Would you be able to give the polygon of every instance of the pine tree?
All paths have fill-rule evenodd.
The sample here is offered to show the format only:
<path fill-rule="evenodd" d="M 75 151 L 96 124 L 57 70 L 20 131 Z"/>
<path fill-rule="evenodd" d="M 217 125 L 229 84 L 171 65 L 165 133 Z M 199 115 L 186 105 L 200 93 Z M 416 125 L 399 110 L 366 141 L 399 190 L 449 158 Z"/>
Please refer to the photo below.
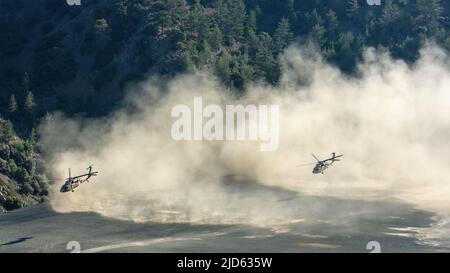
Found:
<path fill-rule="evenodd" d="M 285 14 L 287 14 L 288 19 L 292 22 L 296 22 L 297 18 L 297 15 L 295 11 L 295 5 L 294 0 L 287 0 Z"/>
<path fill-rule="evenodd" d="M 220 29 L 216 23 L 212 29 L 209 36 L 209 43 L 211 46 L 213 50 L 217 50 L 221 47 L 223 39 L 223 37 L 222 33 Z"/>
<path fill-rule="evenodd" d="M 255 58 L 255 64 L 257 68 L 256 72 L 256 76 L 261 78 L 272 84 L 276 84 L 278 82 L 281 75 L 280 67 L 278 59 L 274 57 L 271 49 L 272 45 L 272 39 L 268 33 L 262 32 L 259 36 L 259 40 L 260 42 L 258 46 Z"/>
<path fill-rule="evenodd" d="M 324 27 L 322 25 L 318 24 L 317 24 L 313 26 L 312 32 L 312 36 L 319 45 L 321 47 L 322 47 L 326 44 L 326 40 L 325 35 L 326 31 Z"/>
<path fill-rule="evenodd" d="M 36 105 L 34 98 L 33 92 L 29 91 L 26 96 L 25 98 L 25 102 L 24 103 L 25 109 L 27 113 L 33 115 L 35 111 Z"/>
<path fill-rule="evenodd" d="M 224 84 L 230 87 L 232 84 L 230 79 L 232 72 L 230 65 L 232 61 L 232 56 L 226 51 L 225 50 L 218 60 L 215 67 L 217 76 L 224 82 Z"/>
<path fill-rule="evenodd" d="M 190 72 L 194 71 L 195 67 L 197 67 L 200 63 L 200 56 L 199 51 L 197 48 L 197 43 L 193 40 L 189 40 L 187 43 L 185 53 L 185 69 L 186 69 Z"/>
<path fill-rule="evenodd" d="M 30 134 L 29 140 L 34 146 L 37 143 L 38 139 L 37 133 L 35 128 L 33 127 Z"/>
<path fill-rule="evenodd" d="M 418 16 L 416 20 L 421 25 L 426 27 L 424 29 L 429 37 L 432 36 L 445 40 L 446 38 L 445 31 L 441 25 L 440 22 L 446 19 L 443 15 L 444 9 L 442 5 L 441 0 L 417 0 L 417 4 Z"/>
<path fill-rule="evenodd" d="M 12 114 L 16 113 L 18 109 L 18 107 L 16 99 L 13 93 L 10 98 L 9 107 L 9 113 Z"/>
<path fill-rule="evenodd" d="M 9 121 L 1 121 L 0 124 L 0 138 L 1 142 L 5 143 L 9 143 L 14 139 L 15 135 L 14 127 L 13 126 L 12 122 L 8 120 Z"/>
<path fill-rule="evenodd" d="M 380 20 L 382 24 L 387 25 L 392 23 L 399 19 L 400 15 L 400 11 L 399 7 L 395 4 L 392 3 L 392 1 L 386 1 L 386 2 L 383 7 L 382 16 L 381 20 Z"/>
<path fill-rule="evenodd" d="M 211 47 L 207 40 L 204 40 L 201 46 L 201 50 L 199 54 L 199 66 L 203 64 L 206 64 L 210 58 L 211 54 Z"/>
<path fill-rule="evenodd" d="M 431 20 L 435 20 L 437 21 L 445 19 L 442 15 L 444 11 L 441 0 L 417 0 L 417 9 L 420 15 L 424 16 L 426 20 L 431 21 Z"/>
<path fill-rule="evenodd" d="M 251 10 L 249 13 L 249 15 L 247 21 L 247 32 L 250 31 L 254 31 L 252 32 L 256 33 L 257 27 L 257 21 L 256 12 L 255 10 Z"/>
<path fill-rule="evenodd" d="M 246 11 L 244 2 L 241 0 L 224 0 L 222 1 L 218 1 L 216 9 L 216 16 L 218 25 L 220 26 L 225 39 L 230 43 L 232 43 L 236 40 L 242 37 L 244 33 L 244 24 L 246 20 Z"/>
<path fill-rule="evenodd" d="M 107 21 L 108 20 L 101 18 L 103 19 L 98 19 L 96 20 L 94 25 L 95 41 L 95 46 L 96 50 L 101 50 L 107 46 L 111 39 L 111 29 Z"/>
<path fill-rule="evenodd" d="M 358 0 L 348 0 L 347 16 L 351 18 L 355 17 L 357 14 L 359 7 Z"/>
<path fill-rule="evenodd" d="M 190 10 L 187 21 L 187 26 L 190 31 L 196 35 L 196 39 L 199 40 L 205 40 L 209 32 L 209 24 L 208 17 L 203 14 L 203 7 L 200 2 L 200 0 L 196 0 L 194 7 Z"/>
<path fill-rule="evenodd" d="M 331 41 L 336 41 L 338 36 L 339 24 L 336 12 L 330 9 L 326 15 L 326 22 L 325 26 L 327 34 L 328 41 L 333 42 Z"/>
<path fill-rule="evenodd" d="M 291 40 L 293 36 L 293 34 L 290 30 L 290 26 L 289 22 L 287 18 L 282 18 L 280 22 L 279 23 L 274 35 L 275 50 L 278 52 L 282 50 L 285 46 L 286 47 Z"/>
<path fill-rule="evenodd" d="M 113 31 L 112 36 L 114 36 L 114 39 L 121 39 L 126 35 L 127 35 L 130 29 L 129 28 L 129 23 L 128 25 L 129 20 L 128 13 L 129 15 L 128 6 L 128 0 L 114 0 L 113 18 L 114 18 L 118 21 L 114 24 L 114 20 L 112 21 L 114 25 L 115 26 L 111 26 Z"/>
<path fill-rule="evenodd" d="M 235 71 L 233 74 L 233 86 L 239 90 L 245 90 L 245 89 L 250 81 L 253 77 L 254 71 L 252 67 L 248 64 L 249 60 L 248 54 L 245 53 L 240 56 L 237 56 L 236 61 L 237 65 L 235 67 Z"/>
<path fill-rule="evenodd" d="M 119 19 L 123 22 L 125 21 L 128 14 L 128 0 L 115 0 L 114 7 L 114 15 L 119 17 Z"/>
<path fill-rule="evenodd" d="M 158 35 L 164 35 L 167 30 L 175 28 L 180 28 L 185 20 L 188 13 L 187 5 L 185 0 L 158 0 L 151 4 L 151 8 L 152 14 L 151 18 L 151 23 L 155 29 L 158 29 Z"/>

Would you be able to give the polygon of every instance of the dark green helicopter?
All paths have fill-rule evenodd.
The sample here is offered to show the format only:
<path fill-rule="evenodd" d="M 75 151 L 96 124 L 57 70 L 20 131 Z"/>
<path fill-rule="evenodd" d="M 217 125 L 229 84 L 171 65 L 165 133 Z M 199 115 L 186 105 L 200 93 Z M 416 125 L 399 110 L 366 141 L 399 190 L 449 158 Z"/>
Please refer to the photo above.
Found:
<path fill-rule="evenodd" d="M 317 163 L 310 163 L 299 165 L 298 166 L 314 164 L 316 164 L 312 171 L 313 174 L 317 174 L 322 173 L 336 161 L 341 161 L 338 158 L 342 157 L 344 155 L 337 155 L 333 152 L 331 157 L 327 159 L 322 160 L 318 159 L 313 153 L 312 155 L 317 161 Z"/>
<path fill-rule="evenodd" d="M 67 192 L 71 191 L 73 192 L 76 187 L 85 182 L 89 182 L 89 178 L 93 177 L 91 176 L 95 176 L 99 173 L 96 171 L 92 172 L 92 166 L 87 167 L 88 173 L 80 175 L 73 177 L 71 175 L 71 171 L 69 167 L 69 176 L 66 180 L 63 186 L 61 187 L 60 192 Z"/>

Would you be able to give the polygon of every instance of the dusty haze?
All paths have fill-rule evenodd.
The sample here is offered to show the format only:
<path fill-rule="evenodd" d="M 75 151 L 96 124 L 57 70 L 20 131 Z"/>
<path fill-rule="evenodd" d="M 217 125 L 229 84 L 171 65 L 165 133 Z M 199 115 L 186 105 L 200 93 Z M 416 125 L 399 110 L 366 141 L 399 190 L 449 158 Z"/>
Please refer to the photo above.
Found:
<path fill-rule="evenodd" d="M 40 131 L 46 155 L 52 164 L 55 177 L 67 177 L 67 167 L 72 167 L 72 174 L 82 173 L 90 162 L 101 173 L 88 184 L 83 184 L 72 193 L 58 193 L 62 183 L 52 185 L 51 206 L 59 212 L 82 211 L 94 211 L 107 216 L 138 221 L 191 222 L 210 223 L 244 223 L 262 225 L 289 222 L 300 208 L 290 207 L 269 192 L 258 190 L 241 193 L 229 189 L 224 177 L 228 175 L 242 179 L 241 183 L 256 183 L 308 194 L 368 200 L 387 199 L 399 199 L 424 209 L 443 214 L 450 212 L 450 68 L 447 55 L 436 46 L 428 45 L 422 50 L 420 59 L 412 67 L 369 48 L 366 52 L 364 62 L 359 65 L 359 78 L 344 76 L 338 70 L 322 61 L 319 55 L 310 49 L 301 50 L 294 46 L 286 50 L 283 57 L 285 68 L 281 85 L 277 88 L 260 85 L 251 86 L 246 97 L 236 99 L 211 76 L 204 74 L 184 75 L 165 83 L 154 78 L 129 88 L 129 96 L 123 109 L 106 118 L 93 120 L 67 118 L 57 113 L 41 125 Z M 175 119 L 170 117 L 170 109 L 177 104 L 193 105 L 193 96 L 203 96 L 204 103 L 231 104 L 280 104 L 280 146 L 276 152 L 260 152 L 259 142 L 175 142 L 170 135 L 170 128 Z M 300 164 L 312 162 L 311 152 L 323 158 L 332 152 L 344 153 L 343 160 L 321 175 L 312 175 L 312 166 L 296 167 Z"/>

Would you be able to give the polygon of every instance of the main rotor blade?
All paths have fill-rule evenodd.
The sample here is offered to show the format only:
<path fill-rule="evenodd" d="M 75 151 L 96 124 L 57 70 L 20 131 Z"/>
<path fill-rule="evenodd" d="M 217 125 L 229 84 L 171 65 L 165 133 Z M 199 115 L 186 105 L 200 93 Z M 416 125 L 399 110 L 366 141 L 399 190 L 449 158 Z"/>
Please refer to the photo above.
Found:
<path fill-rule="evenodd" d="M 310 154 L 319 162 L 321 162 L 321 160 L 319 160 L 314 154 Z"/>
<path fill-rule="evenodd" d="M 73 178 L 74 179 L 79 178 L 90 175 L 88 174 L 81 174 L 83 175 L 79 175 L 71 178 Z"/>
<path fill-rule="evenodd" d="M 68 180 L 68 178 L 59 178 L 61 179 L 55 178 L 57 179 L 47 179 L 43 181 L 50 182 L 59 182 L 64 180 Z"/>
<path fill-rule="evenodd" d="M 335 159 L 341 157 L 344 155 L 341 155 L 333 157 L 323 160 L 323 162 L 330 161 L 341 161 L 339 159 Z"/>
<path fill-rule="evenodd" d="M 316 162 L 311 162 L 313 163 L 308 163 L 297 165 L 296 164 L 297 167 L 301 166 L 305 166 L 309 165 L 316 164 Z"/>

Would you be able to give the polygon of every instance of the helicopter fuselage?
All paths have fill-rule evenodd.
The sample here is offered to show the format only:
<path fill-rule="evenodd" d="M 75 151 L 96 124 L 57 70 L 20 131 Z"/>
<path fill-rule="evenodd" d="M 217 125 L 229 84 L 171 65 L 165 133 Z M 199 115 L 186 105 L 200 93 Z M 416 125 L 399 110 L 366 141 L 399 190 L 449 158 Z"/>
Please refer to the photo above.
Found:
<path fill-rule="evenodd" d="M 90 166 L 86 169 L 90 171 L 88 173 L 72 177 L 70 171 L 70 167 L 69 170 L 69 176 L 65 181 L 63 185 L 60 189 L 60 193 L 68 192 L 72 191 L 73 192 L 75 188 L 77 188 L 81 184 L 85 182 L 89 182 L 89 179 L 93 176 L 97 176 L 98 172 L 92 172 L 92 166 Z"/>
<path fill-rule="evenodd" d="M 80 185 L 80 183 L 77 179 L 77 181 L 70 180 L 67 180 L 62 187 L 61 186 L 60 192 L 69 192 L 74 190 L 72 189 L 74 189 Z"/>
<path fill-rule="evenodd" d="M 329 164 L 318 162 L 320 163 L 317 163 L 313 169 L 312 173 L 315 174 L 323 173 L 329 166 Z"/>
<path fill-rule="evenodd" d="M 333 157 L 323 160 L 319 160 L 313 153 L 312 155 L 317 161 L 317 162 L 312 172 L 313 174 L 317 174 L 322 173 L 336 161 L 340 161 L 341 160 L 337 158 L 344 156 L 342 154 L 337 156 L 336 155 L 333 151 L 332 156 Z"/>

